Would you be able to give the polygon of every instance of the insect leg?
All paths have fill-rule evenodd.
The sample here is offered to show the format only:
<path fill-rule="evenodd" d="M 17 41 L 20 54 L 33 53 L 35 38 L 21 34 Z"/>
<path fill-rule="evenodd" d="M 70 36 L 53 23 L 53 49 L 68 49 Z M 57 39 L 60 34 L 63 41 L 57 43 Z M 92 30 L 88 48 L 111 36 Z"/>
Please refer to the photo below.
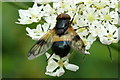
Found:
<path fill-rule="evenodd" d="M 72 21 L 71 19 L 70 24 L 72 23 L 76 14 L 79 10 L 79 5 L 77 5 L 76 11 L 73 16 Z"/>
<path fill-rule="evenodd" d="M 72 23 L 76 14 L 76 12 L 73 16 L 72 20 L 69 22 Z"/>
<path fill-rule="evenodd" d="M 89 31 L 88 27 L 90 26 L 82 26 L 84 27 L 80 27 L 76 29 L 73 30 L 75 31 L 81 28 L 85 28 Z"/>

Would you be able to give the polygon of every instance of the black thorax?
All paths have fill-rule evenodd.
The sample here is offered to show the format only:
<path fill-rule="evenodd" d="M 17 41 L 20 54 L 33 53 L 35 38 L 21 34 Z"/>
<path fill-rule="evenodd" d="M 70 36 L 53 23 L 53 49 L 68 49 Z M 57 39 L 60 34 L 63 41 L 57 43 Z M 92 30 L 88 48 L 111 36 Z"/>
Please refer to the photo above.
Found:
<path fill-rule="evenodd" d="M 69 20 L 67 19 L 59 19 L 59 21 L 58 19 L 55 27 L 56 31 L 56 34 L 60 36 L 63 35 L 64 35 L 70 24 L 69 25 Z"/>

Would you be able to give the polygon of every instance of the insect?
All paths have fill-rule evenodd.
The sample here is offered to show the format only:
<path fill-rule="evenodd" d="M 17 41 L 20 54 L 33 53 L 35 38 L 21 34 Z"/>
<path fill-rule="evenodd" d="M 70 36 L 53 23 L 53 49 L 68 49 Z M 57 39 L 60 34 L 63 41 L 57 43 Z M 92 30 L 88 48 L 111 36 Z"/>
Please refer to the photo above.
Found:
<path fill-rule="evenodd" d="M 30 50 L 28 54 L 28 59 L 33 59 L 43 54 L 51 48 L 52 50 L 52 52 L 51 57 L 54 52 L 55 54 L 61 56 L 59 57 L 63 57 L 65 56 L 70 52 L 71 48 L 77 50 L 79 52 L 84 51 L 84 48 L 85 46 L 82 40 L 72 27 L 71 24 L 73 20 L 73 18 L 71 21 L 71 17 L 67 14 L 62 13 L 58 15 L 56 19 L 57 21 L 55 27 L 42 37 L 37 42 Z"/>

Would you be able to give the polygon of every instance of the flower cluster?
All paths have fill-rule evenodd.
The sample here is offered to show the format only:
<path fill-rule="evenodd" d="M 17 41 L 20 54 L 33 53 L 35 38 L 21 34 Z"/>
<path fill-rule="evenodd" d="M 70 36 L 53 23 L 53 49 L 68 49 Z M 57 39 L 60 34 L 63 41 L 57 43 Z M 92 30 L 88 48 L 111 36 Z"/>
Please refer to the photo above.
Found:
<path fill-rule="evenodd" d="M 28 26 L 26 29 L 28 37 L 29 36 L 34 40 L 38 40 L 45 34 L 54 27 L 55 27 L 57 14 L 58 15 L 62 13 L 65 13 L 69 15 L 73 18 L 74 13 L 75 14 L 72 26 L 76 31 L 83 41 L 85 45 L 85 54 L 90 54 L 88 51 L 93 43 L 98 39 L 102 44 L 109 45 L 113 43 L 117 43 L 119 39 L 118 38 L 118 28 L 114 25 L 120 25 L 118 24 L 119 14 L 117 13 L 120 13 L 118 10 L 119 6 L 118 7 L 118 2 L 117 0 L 111 1 L 113 0 L 83 0 L 85 1 L 81 0 L 35 0 L 32 8 L 28 8 L 28 10 L 24 10 L 20 9 L 19 12 L 19 14 L 20 18 L 19 18 L 17 23 L 25 25 L 25 24 L 29 24 L 41 22 L 43 19 L 43 23 L 38 24 L 36 28 L 37 29 L 30 29 Z M 46 72 L 47 75 L 55 76 L 59 76 L 63 75 L 64 71 L 63 66 L 67 69 L 74 71 L 75 71 L 80 68 L 76 66 L 68 63 L 68 58 L 64 60 L 59 58 L 57 55 L 55 55 L 48 61 L 48 65 L 46 68 L 47 71 Z M 50 68 L 50 65 L 54 65 L 52 66 Z M 59 67 L 59 69 L 55 69 L 58 67 Z M 45 55 L 48 56 L 49 54 Z M 55 60 L 56 58 L 57 62 Z"/>

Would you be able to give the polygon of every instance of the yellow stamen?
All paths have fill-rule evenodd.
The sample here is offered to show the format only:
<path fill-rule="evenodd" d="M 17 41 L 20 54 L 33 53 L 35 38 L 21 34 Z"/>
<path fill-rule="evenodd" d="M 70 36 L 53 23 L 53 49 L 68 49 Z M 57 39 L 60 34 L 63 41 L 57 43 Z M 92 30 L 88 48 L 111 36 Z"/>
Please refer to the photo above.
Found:
<path fill-rule="evenodd" d="M 58 61 L 58 65 L 61 67 L 63 67 L 63 65 L 64 65 L 62 60 L 61 59 Z"/>
<path fill-rule="evenodd" d="M 109 39 L 110 39 L 114 36 L 112 34 L 108 34 L 107 37 Z"/>
<path fill-rule="evenodd" d="M 104 19 L 107 20 L 111 20 L 111 16 L 109 15 L 104 15 Z"/>
<path fill-rule="evenodd" d="M 94 21 L 94 19 L 95 19 L 93 14 L 89 14 L 87 17 L 90 22 Z"/>

